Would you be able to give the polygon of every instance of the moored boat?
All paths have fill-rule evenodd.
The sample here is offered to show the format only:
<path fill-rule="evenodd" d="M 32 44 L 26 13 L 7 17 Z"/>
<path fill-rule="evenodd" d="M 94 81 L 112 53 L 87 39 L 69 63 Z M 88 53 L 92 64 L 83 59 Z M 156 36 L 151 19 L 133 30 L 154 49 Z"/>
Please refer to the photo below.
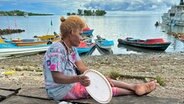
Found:
<path fill-rule="evenodd" d="M 83 41 L 82 40 L 77 48 L 78 53 L 81 54 L 87 53 L 91 51 L 95 46 L 95 43 L 90 43 Z"/>
<path fill-rule="evenodd" d="M 29 54 L 33 54 L 37 53 L 44 52 L 48 49 L 49 45 L 40 45 L 36 46 L 30 46 L 18 47 L 4 48 L 0 48 L 0 56 L 4 56 L 2 57 L 6 56 L 21 55 Z"/>
<path fill-rule="evenodd" d="M 102 38 L 102 37 L 98 35 L 97 38 L 96 40 L 95 38 L 95 42 L 98 47 L 102 49 L 108 50 L 112 50 L 111 49 L 114 44 L 114 41 L 112 40 L 108 40 L 104 38 Z"/>
<path fill-rule="evenodd" d="M 5 42 L 4 39 L 0 38 L 0 49 L 3 48 L 9 48 L 16 47 L 16 45 L 14 44 Z"/>
<path fill-rule="evenodd" d="M 12 40 L 6 40 L 4 41 L 13 42 L 33 42 L 37 40 L 35 39 L 14 39 Z"/>
<path fill-rule="evenodd" d="M 90 36 L 94 35 L 93 34 L 94 29 L 86 28 L 84 28 L 83 31 L 83 35 Z"/>
<path fill-rule="evenodd" d="M 40 45 L 44 45 L 51 44 L 47 41 L 36 41 L 32 42 L 12 42 L 17 45 L 15 46 L 33 46 Z"/>
<path fill-rule="evenodd" d="M 39 36 L 35 36 L 33 37 L 39 39 L 43 41 L 54 40 L 58 39 L 60 36 L 59 35 L 55 33 L 54 35 L 45 35 Z"/>
<path fill-rule="evenodd" d="M 10 42 L 14 44 L 17 46 L 28 46 L 43 45 L 52 44 L 54 42 L 60 41 L 60 37 L 55 35 L 45 35 L 41 36 L 35 36 L 33 37 L 37 39 L 15 39 Z"/>
<path fill-rule="evenodd" d="M 150 49 L 154 50 L 158 50 L 165 51 L 171 43 L 172 42 L 166 42 L 161 38 L 147 39 L 146 40 L 136 39 L 128 37 L 129 38 L 123 39 L 118 39 L 118 43 L 121 44 L 123 44 L 137 47 L 142 48 Z"/>
<path fill-rule="evenodd" d="M 44 44 L 39 45 L 27 46 L 18 46 L 15 44 L 11 42 L 9 43 L 5 42 L 4 40 L 0 38 L 0 56 L 4 56 L 2 57 L 6 56 L 19 55 L 21 55 L 30 54 L 44 52 L 47 50 L 50 45 Z"/>

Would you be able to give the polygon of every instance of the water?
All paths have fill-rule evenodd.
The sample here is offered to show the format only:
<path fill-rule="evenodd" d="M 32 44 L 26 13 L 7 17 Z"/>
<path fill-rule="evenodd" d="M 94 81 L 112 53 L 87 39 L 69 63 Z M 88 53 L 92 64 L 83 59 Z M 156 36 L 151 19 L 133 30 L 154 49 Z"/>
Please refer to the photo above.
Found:
<path fill-rule="evenodd" d="M 167 41 L 173 42 L 172 43 L 167 49 L 165 52 L 179 52 L 184 51 L 184 43 L 169 35 L 167 35 L 167 32 L 173 31 L 174 32 L 183 32 L 184 34 L 184 27 L 171 27 L 167 26 L 157 27 L 154 25 L 156 21 L 161 21 L 161 15 L 163 14 L 122 14 L 124 15 L 116 16 L 85 16 L 83 17 L 84 19 L 87 23 L 89 27 L 94 29 L 93 36 L 94 34 L 93 39 L 95 39 L 97 34 L 98 35 L 102 35 L 101 36 L 106 38 L 107 39 L 114 40 L 115 45 L 112 48 L 113 55 L 114 54 L 125 54 L 136 53 L 149 52 L 151 51 L 142 50 L 138 49 L 138 50 L 131 47 L 118 47 L 117 44 L 117 39 L 120 38 L 132 37 L 141 39 L 154 38 L 163 38 Z M 60 16 L 55 15 L 53 16 L 38 16 L 20 17 L 16 16 L 12 17 L 2 16 L 0 18 L 0 27 L 1 29 L 6 28 L 20 28 L 26 30 L 24 31 L 26 32 L 9 35 L 3 36 L 9 39 L 12 38 L 33 38 L 33 36 L 37 35 L 41 35 L 52 34 L 55 30 L 55 32 L 59 33 L 60 20 Z M 100 52 L 96 48 L 92 54 L 93 55 L 97 55 L 104 54 Z M 53 25 L 51 25 L 51 20 L 52 22 Z"/>

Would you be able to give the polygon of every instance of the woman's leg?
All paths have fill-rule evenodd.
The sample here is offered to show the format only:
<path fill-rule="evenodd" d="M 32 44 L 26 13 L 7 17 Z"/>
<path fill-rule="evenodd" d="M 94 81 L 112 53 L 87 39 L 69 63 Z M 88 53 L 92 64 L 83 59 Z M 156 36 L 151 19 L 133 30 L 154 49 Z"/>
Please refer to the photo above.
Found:
<path fill-rule="evenodd" d="M 156 89 L 156 81 L 146 82 L 148 83 L 136 84 L 129 84 L 124 82 L 111 79 L 107 79 L 115 86 L 113 87 L 117 87 L 117 95 L 125 95 L 132 94 L 143 95 L 151 92 Z"/>
<path fill-rule="evenodd" d="M 112 84 L 114 85 L 114 87 L 122 88 L 125 89 L 130 90 L 134 90 L 135 88 L 134 89 L 135 85 L 136 84 L 132 84 L 126 83 L 125 82 L 116 80 L 110 79 Z"/>
<path fill-rule="evenodd" d="M 86 90 L 86 88 L 82 85 L 79 83 L 75 83 L 73 87 L 62 100 L 70 100 L 83 99 L 91 97 L 90 96 Z"/>
<path fill-rule="evenodd" d="M 130 95 L 135 94 L 133 91 L 121 88 L 116 87 L 112 87 L 113 96 L 127 95 Z"/>

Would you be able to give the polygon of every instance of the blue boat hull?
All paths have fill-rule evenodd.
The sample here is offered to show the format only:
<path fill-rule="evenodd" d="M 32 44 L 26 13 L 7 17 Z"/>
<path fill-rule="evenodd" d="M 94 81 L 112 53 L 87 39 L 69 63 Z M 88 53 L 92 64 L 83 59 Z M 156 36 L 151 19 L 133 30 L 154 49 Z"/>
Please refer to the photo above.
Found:
<path fill-rule="evenodd" d="M 99 48 L 107 50 L 110 50 L 111 48 L 114 44 L 115 43 L 111 40 L 100 40 L 96 39 L 95 42 Z"/>
<path fill-rule="evenodd" d="M 95 44 L 92 44 L 88 47 L 77 47 L 77 51 L 79 54 L 88 53 L 89 52 L 94 48 Z"/>
<path fill-rule="evenodd" d="M 15 44 L 11 43 L 0 43 L 0 48 L 16 48 L 17 46 Z"/>

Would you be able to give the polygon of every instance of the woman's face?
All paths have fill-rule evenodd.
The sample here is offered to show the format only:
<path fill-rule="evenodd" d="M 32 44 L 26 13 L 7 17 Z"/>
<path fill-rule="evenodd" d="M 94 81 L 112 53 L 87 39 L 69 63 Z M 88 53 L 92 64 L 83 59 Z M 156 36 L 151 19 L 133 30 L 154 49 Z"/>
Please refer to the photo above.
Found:
<path fill-rule="evenodd" d="M 80 43 L 80 42 L 82 39 L 81 35 L 82 33 L 82 29 L 75 29 L 77 30 L 72 30 L 70 36 L 70 42 L 72 46 L 78 47 Z"/>

